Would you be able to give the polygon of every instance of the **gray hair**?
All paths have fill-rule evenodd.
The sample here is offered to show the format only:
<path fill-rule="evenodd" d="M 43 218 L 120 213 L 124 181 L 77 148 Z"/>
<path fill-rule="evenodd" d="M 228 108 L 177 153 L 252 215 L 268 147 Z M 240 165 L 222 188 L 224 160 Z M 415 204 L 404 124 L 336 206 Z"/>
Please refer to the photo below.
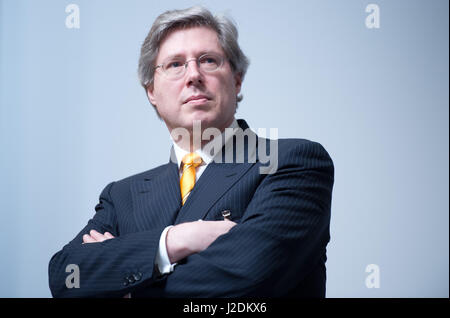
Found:
<path fill-rule="evenodd" d="M 167 11 L 158 16 L 142 45 L 140 55 L 138 69 L 138 74 L 141 85 L 146 89 L 153 84 L 156 59 L 159 51 L 159 46 L 166 36 L 173 30 L 199 26 L 205 26 L 210 28 L 217 32 L 219 42 L 226 56 L 229 61 L 233 72 L 240 75 L 241 79 L 243 80 L 249 64 L 249 61 L 240 48 L 238 42 L 238 32 L 236 26 L 230 19 L 223 15 L 219 15 L 213 16 L 211 12 L 205 8 L 200 6 L 195 6 L 187 9 Z M 241 101 L 243 97 L 240 94 L 237 98 L 237 102 Z"/>

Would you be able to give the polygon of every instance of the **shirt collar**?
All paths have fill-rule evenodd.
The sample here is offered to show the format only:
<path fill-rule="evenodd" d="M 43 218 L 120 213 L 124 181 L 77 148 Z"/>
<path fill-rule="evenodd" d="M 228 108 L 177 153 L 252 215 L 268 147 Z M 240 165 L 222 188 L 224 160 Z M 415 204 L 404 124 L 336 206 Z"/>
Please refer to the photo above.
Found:
<path fill-rule="evenodd" d="M 233 135 L 231 134 L 225 134 L 223 131 L 220 135 L 214 138 L 210 141 L 201 149 L 194 151 L 199 155 L 200 155 L 203 161 L 206 165 L 213 161 L 214 157 L 209 153 L 202 151 L 206 146 L 211 144 L 214 142 L 221 142 L 221 146 L 225 145 L 228 141 Z M 189 153 L 189 152 L 185 150 L 180 147 L 172 140 L 173 148 L 172 148 L 177 160 L 178 168 L 180 168 L 182 159 L 185 155 Z M 238 124 L 236 119 L 233 119 L 233 121 L 228 128 L 240 128 Z"/>

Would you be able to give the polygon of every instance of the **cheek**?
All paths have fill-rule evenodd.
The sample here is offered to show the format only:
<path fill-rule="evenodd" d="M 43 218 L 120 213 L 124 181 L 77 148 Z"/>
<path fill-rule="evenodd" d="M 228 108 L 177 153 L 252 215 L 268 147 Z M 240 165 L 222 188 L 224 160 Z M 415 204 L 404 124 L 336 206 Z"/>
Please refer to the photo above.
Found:
<path fill-rule="evenodd" d="M 234 86 L 234 82 L 230 80 L 225 80 L 221 83 L 226 83 L 225 85 L 219 83 L 220 87 L 222 103 L 227 103 L 225 104 L 233 103 L 235 100 L 236 96 L 236 91 Z"/>
<path fill-rule="evenodd" d="M 159 105 L 164 106 L 168 103 L 173 103 L 177 98 L 177 89 L 178 88 L 173 85 L 166 85 L 163 83 L 155 83 L 155 97 Z"/>

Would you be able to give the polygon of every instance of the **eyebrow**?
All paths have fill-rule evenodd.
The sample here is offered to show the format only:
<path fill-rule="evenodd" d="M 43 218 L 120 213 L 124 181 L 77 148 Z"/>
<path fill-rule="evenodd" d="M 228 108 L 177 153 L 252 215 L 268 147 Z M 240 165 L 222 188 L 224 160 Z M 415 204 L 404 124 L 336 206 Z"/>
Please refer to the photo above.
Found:
<path fill-rule="evenodd" d="M 175 54 L 172 54 L 168 56 L 162 60 L 162 63 L 167 60 L 180 57 L 181 58 L 185 58 L 185 54 L 179 53 Z M 210 53 L 219 54 L 217 55 L 222 55 L 224 54 L 214 51 L 207 51 L 203 50 L 205 51 L 201 51 L 197 54 L 195 55 L 198 57 L 205 54 Z"/>

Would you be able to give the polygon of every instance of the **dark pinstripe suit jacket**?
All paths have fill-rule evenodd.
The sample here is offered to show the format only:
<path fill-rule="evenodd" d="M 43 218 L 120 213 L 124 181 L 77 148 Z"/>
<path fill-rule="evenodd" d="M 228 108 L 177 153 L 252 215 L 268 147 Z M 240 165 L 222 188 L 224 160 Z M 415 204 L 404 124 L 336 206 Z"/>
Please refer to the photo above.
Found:
<path fill-rule="evenodd" d="M 52 257 L 49 264 L 49 284 L 53 297 L 121 297 L 131 292 L 132 297 L 225 297 L 256 296 L 279 297 L 324 297 L 326 277 L 326 246 L 329 240 L 329 224 L 334 171 L 333 163 L 325 149 L 318 143 L 300 139 L 278 139 L 278 168 L 275 174 L 260 174 L 261 162 L 247 163 L 209 164 L 190 195 L 185 205 L 181 206 L 178 168 L 173 162 L 107 185 L 101 194 L 99 204 L 95 207 L 96 213 L 86 226 L 75 238 Z M 238 224 L 215 241 L 203 252 L 191 255 L 177 265 L 171 274 L 161 276 L 154 264 L 160 236 L 166 226 L 199 219 L 210 220 L 222 220 L 222 210 L 230 210 L 232 220 Z M 92 229 L 102 233 L 108 231 L 117 237 L 100 243 L 82 244 L 82 236 Z M 68 275 L 65 270 L 68 264 L 77 264 L 80 270 L 80 288 L 67 288 L 65 282 Z M 243 130 L 248 127 L 244 121 L 238 121 Z"/>

